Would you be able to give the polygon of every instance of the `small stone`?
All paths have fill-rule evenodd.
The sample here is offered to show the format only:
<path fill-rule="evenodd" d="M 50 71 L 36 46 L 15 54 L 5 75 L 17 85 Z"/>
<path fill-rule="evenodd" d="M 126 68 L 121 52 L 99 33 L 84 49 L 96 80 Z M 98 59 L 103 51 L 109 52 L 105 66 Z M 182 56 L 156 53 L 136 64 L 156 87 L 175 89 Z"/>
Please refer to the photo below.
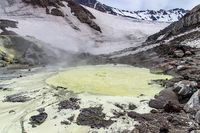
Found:
<path fill-rule="evenodd" d="M 37 110 L 37 111 L 41 113 L 45 111 L 45 108 L 41 108 Z"/>
<path fill-rule="evenodd" d="M 75 115 L 74 115 L 70 117 L 68 119 L 71 123 L 74 119 Z"/>
<path fill-rule="evenodd" d="M 57 117 L 58 116 L 54 116 L 53 119 L 56 119 Z"/>
<path fill-rule="evenodd" d="M 67 121 L 61 121 L 61 124 L 64 125 L 69 125 L 71 124 Z"/>
<path fill-rule="evenodd" d="M 124 120 L 127 118 L 123 117 L 121 118 Z"/>
<path fill-rule="evenodd" d="M 138 107 L 133 104 L 129 104 L 129 110 L 133 110 L 137 108 Z"/>
<path fill-rule="evenodd" d="M 91 124 L 91 128 L 95 128 L 93 124 Z"/>
<path fill-rule="evenodd" d="M 168 133 L 169 131 L 170 130 L 166 127 L 162 127 L 161 126 L 160 131 L 159 133 Z"/>
<path fill-rule="evenodd" d="M 80 106 L 78 105 L 76 105 L 76 109 L 80 109 Z"/>
<path fill-rule="evenodd" d="M 181 50 L 178 50 L 174 51 L 174 57 L 178 58 L 182 58 L 184 56 L 184 52 Z"/>
<path fill-rule="evenodd" d="M 185 70 L 189 68 L 188 66 L 180 65 L 181 66 L 177 66 L 177 70 L 180 71 L 181 71 Z"/>
<path fill-rule="evenodd" d="M 38 127 L 36 125 L 32 125 L 32 128 Z"/>
<path fill-rule="evenodd" d="M 13 110 L 9 111 L 9 114 L 13 113 L 17 113 Z"/>
<path fill-rule="evenodd" d="M 191 55 L 193 54 L 189 51 L 187 51 L 186 50 L 185 55 Z"/>
<path fill-rule="evenodd" d="M 158 112 L 154 109 L 153 108 L 150 112 L 154 114 Z"/>

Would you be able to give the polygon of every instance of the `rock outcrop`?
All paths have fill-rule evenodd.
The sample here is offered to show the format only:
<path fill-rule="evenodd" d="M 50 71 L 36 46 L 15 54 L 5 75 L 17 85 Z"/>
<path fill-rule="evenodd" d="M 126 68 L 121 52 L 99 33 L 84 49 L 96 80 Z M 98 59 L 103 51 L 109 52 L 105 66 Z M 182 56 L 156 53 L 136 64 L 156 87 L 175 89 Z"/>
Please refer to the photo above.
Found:
<path fill-rule="evenodd" d="M 11 36 L 1 35 L 0 38 L 0 48 L 3 47 L 5 51 L 6 52 L 1 52 L 0 50 L 0 65 L 2 66 L 6 66 L 6 64 L 10 62 L 14 63 L 27 64 L 31 65 L 42 64 L 46 64 L 56 62 L 58 62 L 64 59 L 66 54 L 66 51 L 64 52 L 53 47 L 49 44 L 47 44 L 41 41 L 36 39 L 33 37 L 24 37 L 17 35 Z"/>
<path fill-rule="evenodd" d="M 55 16 L 60 16 L 64 17 L 64 13 L 58 9 L 57 8 L 53 8 L 51 11 L 51 14 Z"/>
<path fill-rule="evenodd" d="M 187 31 L 195 28 L 199 26 L 200 24 L 200 5 L 198 5 L 195 7 L 181 18 L 180 20 L 173 23 L 164 29 L 157 33 L 153 35 L 149 36 L 146 42 L 152 42 L 150 43 L 161 42 L 163 40 L 165 40 L 172 36 L 177 35 L 181 33 L 183 33 Z"/>
<path fill-rule="evenodd" d="M 72 0 L 23 0 L 23 2 L 29 3 L 33 5 L 38 5 L 42 7 L 46 8 L 46 13 L 48 14 L 52 14 L 52 15 L 65 17 L 66 16 L 63 11 L 58 8 L 65 6 L 62 2 L 63 1 L 67 2 L 69 7 L 71 8 L 71 12 L 75 14 L 74 15 L 83 23 L 85 23 L 87 24 L 92 28 L 100 32 L 101 32 L 101 28 L 91 19 L 95 19 L 95 17 L 92 13 L 82 6 L 80 5 L 76 2 Z M 47 8 L 50 6 L 57 7 L 52 9 L 51 10 L 51 11 Z"/>
<path fill-rule="evenodd" d="M 67 0 L 68 4 L 68 5 L 71 9 L 71 13 L 72 11 L 76 17 L 77 15 L 77 17 L 82 23 L 86 23 L 92 28 L 96 30 L 101 32 L 101 28 L 93 21 L 91 20 L 96 18 L 95 17 L 91 12 L 88 11 L 88 10 L 81 6 L 77 3 L 73 1 L 69 0 Z"/>

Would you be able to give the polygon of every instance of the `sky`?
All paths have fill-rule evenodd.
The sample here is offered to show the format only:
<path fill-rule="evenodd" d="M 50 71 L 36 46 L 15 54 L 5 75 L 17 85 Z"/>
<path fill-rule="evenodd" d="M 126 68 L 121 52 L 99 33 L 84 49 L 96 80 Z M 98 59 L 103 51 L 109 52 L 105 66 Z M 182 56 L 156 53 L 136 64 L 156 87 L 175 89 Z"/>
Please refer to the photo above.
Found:
<path fill-rule="evenodd" d="M 163 9 L 168 10 L 176 8 L 184 8 L 182 9 L 190 10 L 197 5 L 200 4 L 200 0 L 97 0 L 100 2 L 109 6 L 118 8 L 120 9 L 132 11 L 145 10 L 149 9 L 150 10 L 158 10 Z"/>

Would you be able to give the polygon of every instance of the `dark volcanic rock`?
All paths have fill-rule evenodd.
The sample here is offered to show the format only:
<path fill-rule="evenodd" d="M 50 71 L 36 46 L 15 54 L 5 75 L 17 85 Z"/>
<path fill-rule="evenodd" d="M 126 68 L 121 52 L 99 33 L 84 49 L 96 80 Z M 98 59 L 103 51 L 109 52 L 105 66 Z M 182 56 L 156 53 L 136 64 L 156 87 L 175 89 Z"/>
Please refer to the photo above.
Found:
<path fill-rule="evenodd" d="M 78 104 L 77 100 L 78 101 L 81 99 L 71 98 L 69 100 L 65 100 L 60 102 L 58 105 L 59 105 L 58 109 L 60 110 L 65 109 L 77 109 Z"/>
<path fill-rule="evenodd" d="M 10 95 L 6 97 L 6 99 L 2 102 L 26 102 L 31 100 L 32 99 L 28 97 L 20 94 L 13 94 L 15 95 Z"/>
<path fill-rule="evenodd" d="M 133 104 L 129 104 L 129 110 L 133 110 L 137 108 L 138 107 Z"/>
<path fill-rule="evenodd" d="M 173 90 L 177 95 L 185 98 L 186 97 L 190 97 L 194 94 L 193 93 L 197 91 L 196 85 L 198 84 L 194 81 L 183 80 L 179 82 L 174 84 L 174 88 Z"/>
<path fill-rule="evenodd" d="M 169 101 L 163 106 L 165 107 L 163 107 L 165 111 L 170 113 L 171 112 L 180 112 L 181 108 L 178 106 L 174 104 L 170 101 Z"/>
<path fill-rule="evenodd" d="M 67 121 L 61 121 L 61 124 L 64 125 L 69 125 L 71 124 Z"/>
<path fill-rule="evenodd" d="M 106 127 L 110 126 L 113 122 L 112 120 L 105 120 L 105 116 L 106 116 L 102 111 L 104 110 L 100 107 L 89 107 L 91 108 L 86 108 L 82 109 L 80 114 L 78 115 L 77 120 L 77 124 L 80 125 L 85 125 L 93 127 L 101 128 L 102 127 Z"/>
<path fill-rule="evenodd" d="M 101 32 L 101 28 L 93 21 L 91 20 L 96 18 L 95 17 L 91 12 L 88 11 L 88 10 L 81 6 L 77 3 L 74 1 L 68 1 L 68 5 L 71 9 L 71 13 L 72 11 L 76 17 L 77 15 L 77 17 L 82 23 L 86 23 L 91 27 L 96 30 Z"/>
<path fill-rule="evenodd" d="M 48 114 L 44 112 L 42 113 L 38 114 L 40 115 L 31 116 L 31 118 L 29 119 L 32 123 L 36 123 L 40 124 L 44 122 L 46 119 L 48 115 Z"/>
<path fill-rule="evenodd" d="M 74 119 L 75 115 L 72 116 L 68 118 L 67 118 L 70 122 L 74 121 Z"/>
<path fill-rule="evenodd" d="M 17 28 L 17 26 L 18 22 L 4 19 L 0 19 L 0 27 L 4 32 L 8 31 L 5 29 L 9 27 L 13 28 Z"/>
<path fill-rule="evenodd" d="M 153 108 L 159 109 L 163 109 L 163 108 L 167 101 L 170 101 L 174 103 L 175 104 L 179 105 L 178 96 L 174 93 L 176 92 L 171 91 L 173 90 L 168 88 L 163 90 L 159 93 L 159 94 L 154 97 L 156 98 L 149 101 L 149 106 Z"/>
<path fill-rule="evenodd" d="M 64 17 L 64 16 L 63 12 L 56 8 L 54 8 L 51 10 L 51 14 L 56 16 L 60 16 Z"/>
<path fill-rule="evenodd" d="M 168 131 L 170 133 L 174 132 L 178 133 L 178 132 L 182 133 L 183 132 L 187 132 L 188 128 L 190 127 L 188 123 L 194 121 L 187 117 L 185 113 L 175 114 L 163 113 L 149 114 L 151 113 L 145 114 L 141 114 L 131 111 L 132 112 L 128 112 L 128 116 L 132 118 L 137 121 L 139 121 L 139 124 L 135 125 L 135 129 L 132 130 L 133 133 L 150 133 L 148 132 L 155 133 L 163 133 Z"/>

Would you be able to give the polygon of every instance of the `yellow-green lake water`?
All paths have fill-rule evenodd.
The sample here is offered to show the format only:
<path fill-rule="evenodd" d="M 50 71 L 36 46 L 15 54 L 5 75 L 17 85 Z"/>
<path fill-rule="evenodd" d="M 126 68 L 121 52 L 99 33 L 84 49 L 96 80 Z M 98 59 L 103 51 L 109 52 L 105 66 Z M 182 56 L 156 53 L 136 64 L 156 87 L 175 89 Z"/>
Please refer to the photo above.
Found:
<path fill-rule="evenodd" d="M 148 82 L 153 79 L 164 79 L 168 78 L 169 79 L 173 77 L 166 75 L 162 75 L 150 74 L 149 69 L 132 67 L 122 66 L 110 66 L 104 65 L 106 66 L 91 66 L 81 67 L 70 69 L 60 72 L 56 75 L 46 80 L 46 83 L 51 84 L 55 86 L 61 86 L 66 87 L 70 90 L 74 91 L 75 92 L 80 92 L 87 91 L 100 94 L 116 95 L 125 96 L 138 96 L 142 94 L 146 95 L 150 95 L 152 96 L 159 92 L 163 89 L 161 86 L 157 85 L 148 85 Z"/>

